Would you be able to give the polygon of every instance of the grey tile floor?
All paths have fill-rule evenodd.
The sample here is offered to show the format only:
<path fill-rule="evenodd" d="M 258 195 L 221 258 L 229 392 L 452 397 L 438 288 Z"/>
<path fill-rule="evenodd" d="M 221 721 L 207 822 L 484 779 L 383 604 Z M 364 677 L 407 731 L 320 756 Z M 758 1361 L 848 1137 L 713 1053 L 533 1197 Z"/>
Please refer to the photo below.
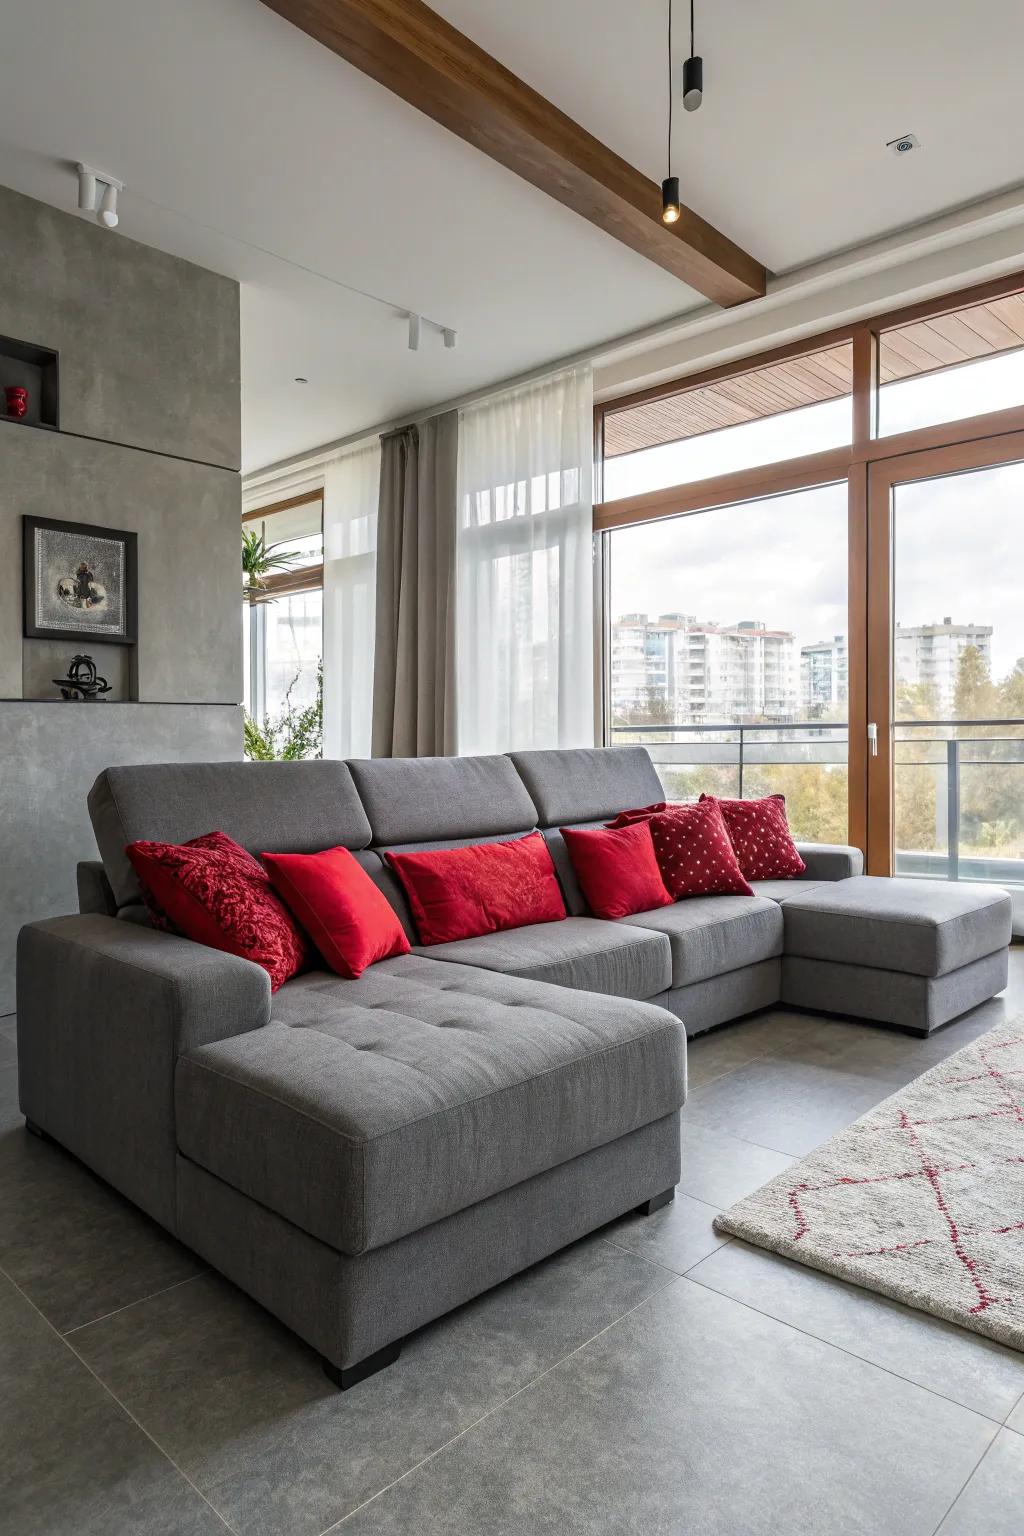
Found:
<path fill-rule="evenodd" d="M 408 1340 L 399 1364 L 343 1396 L 330 1388 L 308 1348 L 66 1155 L 27 1136 L 17 1106 L 14 1019 L 0 1020 L 0 1532 L 20 1536 L 194 1536 L 318 1536 L 325 1531 L 503 1536 L 631 1532 L 667 1536 L 888 1536 L 1015 1536 L 1024 1530 L 1024 1355 L 714 1233 L 713 1216 L 929 1066 L 1024 1006 L 1024 950 L 1013 951 L 1008 993 L 929 1040 L 776 1010 L 691 1043 L 681 1188 L 673 1205 L 651 1218 L 626 1217 Z"/>

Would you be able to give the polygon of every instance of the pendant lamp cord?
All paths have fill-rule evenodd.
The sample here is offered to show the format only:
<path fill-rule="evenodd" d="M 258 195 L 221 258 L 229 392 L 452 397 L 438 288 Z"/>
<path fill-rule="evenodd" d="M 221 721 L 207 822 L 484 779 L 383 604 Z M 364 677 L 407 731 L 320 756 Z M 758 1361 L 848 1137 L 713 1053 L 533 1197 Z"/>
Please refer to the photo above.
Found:
<path fill-rule="evenodd" d="M 668 107 L 667 162 L 667 176 L 671 176 L 673 105 L 672 31 L 672 18 L 673 0 L 668 0 L 668 90 L 669 94 Z M 691 31 L 692 29 L 692 0 L 691 1 Z"/>

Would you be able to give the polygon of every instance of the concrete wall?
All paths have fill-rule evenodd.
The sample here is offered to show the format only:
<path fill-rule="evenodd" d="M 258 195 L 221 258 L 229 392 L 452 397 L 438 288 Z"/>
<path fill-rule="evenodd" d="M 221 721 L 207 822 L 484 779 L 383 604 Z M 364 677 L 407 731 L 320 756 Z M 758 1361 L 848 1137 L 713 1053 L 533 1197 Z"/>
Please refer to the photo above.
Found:
<path fill-rule="evenodd" d="M 93 220 L 65 213 L 0 187 L 0 334 L 59 352 L 60 432 L 49 432 L 0 420 L 0 848 L 0 1015 L 14 1008 L 14 941 L 23 922 L 75 909 L 75 863 L 96 853 L 84 801 L 96 773 L 109 764 L 241 757 L 240 482 L 239 297 L 236 283 L 100 228 Z M 138 535 L 138 646 L 22 639 L 22 520 L 25 514 L 134 530 Z M 114 687 L 114 703 L 62 704 L 51 680 L 65 672 L 72 654 L 85 648 Z"/>

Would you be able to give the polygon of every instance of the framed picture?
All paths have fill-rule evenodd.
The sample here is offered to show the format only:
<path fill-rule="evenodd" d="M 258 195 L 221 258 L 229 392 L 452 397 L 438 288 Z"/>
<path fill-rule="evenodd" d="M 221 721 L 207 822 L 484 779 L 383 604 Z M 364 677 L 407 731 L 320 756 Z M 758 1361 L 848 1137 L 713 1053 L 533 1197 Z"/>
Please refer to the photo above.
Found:
<path fill-rule="evenodd" d="M 85 524 L 24 516 L 23 521 L 24 598 L 24 636 L 133 645 L 137 637 L 137 534 Z"/>

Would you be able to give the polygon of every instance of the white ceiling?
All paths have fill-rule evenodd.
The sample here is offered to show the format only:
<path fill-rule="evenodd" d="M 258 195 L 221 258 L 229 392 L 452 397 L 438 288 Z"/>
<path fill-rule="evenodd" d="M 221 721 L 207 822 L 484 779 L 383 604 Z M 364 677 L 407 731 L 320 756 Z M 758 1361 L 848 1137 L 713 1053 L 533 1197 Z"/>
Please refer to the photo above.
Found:
<path fill-rule="evenodd" d="M 0 0 L 0 181 L 70 210 L 76 202 L 69 162 L 83 158 L 125 179 L 121 232 L 235 276 L 242 282 L 244 464 L 252 469 L 677 315 L 700 304 L 699 297 L 410 108 L 251 0 Z M 989 0 L 974 9 L 949 0 L 788 0 L 697 0 L 698 47 L 705 57 L 706 100 L 699 114 L 677 113 L 676 164 L 688 202 L 777 273 L 1024 180 L 1024 138 L 1018 129 L 1024 10 L 1021 0 Z M 655 180 L 664 174 L 666 0 L 438 0 L 436 9 Z M 427 330 L 419 354 L 408 352 L 400 312 L 409 307 L 460 332 L 456 352 Z M 884 151 L 884 141 L 912 130 L 923 149 L 902 161 Z M 686 0 L 676 0 L 676 55 L 685 53 Z M 335 283 L 387 300 L 382 306 Z"/>

